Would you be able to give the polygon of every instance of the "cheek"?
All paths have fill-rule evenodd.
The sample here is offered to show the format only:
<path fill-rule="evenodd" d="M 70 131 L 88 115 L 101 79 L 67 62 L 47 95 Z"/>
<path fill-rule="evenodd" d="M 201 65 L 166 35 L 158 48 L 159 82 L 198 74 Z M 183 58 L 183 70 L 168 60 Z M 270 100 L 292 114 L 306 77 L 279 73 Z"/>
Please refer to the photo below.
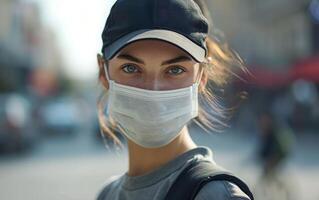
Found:
<path fill-rule="evenodd" d="M 162 83 L 168 87 L 168 89 L 178 89 L 188 87 L 192 85 L 195 81 L 195 77 L 196 77 L 193 70 L 187 70 L 187 71 L 180 75 L 175 76 L 169 75 L 164 76 L 161 80 Z"/>
<path fill-rule="evenodd" d="M 114 76 L 115 78 L 117 74 L 116 72 L 118 69 L 118 63 L 114 62 L 115 61 L 110 60 L 108 64 L 108 68 L 107 68 L 109 76 L 111 80 L 114 80 Z"/>

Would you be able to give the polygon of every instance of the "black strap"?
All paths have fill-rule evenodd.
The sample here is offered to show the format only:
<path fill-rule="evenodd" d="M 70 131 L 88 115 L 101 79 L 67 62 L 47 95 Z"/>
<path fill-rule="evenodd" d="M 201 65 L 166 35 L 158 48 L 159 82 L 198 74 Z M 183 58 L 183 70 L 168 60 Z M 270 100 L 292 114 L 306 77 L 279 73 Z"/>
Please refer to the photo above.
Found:
<path fill-rule="evenodd" d="M 251 192 L 248 186 L 241 180 L 235 176 L 231 173 L 220 167 L 212 163 L 207 161 L 203 161 L 199 162 L 193 162 L 188 165 L 181 173 L 177 178 L 166 195 L 165 200 L 193 200 L 204 185 L 211 181 L 228 181 L 233 183 L 237 185 L 243 192 L 249 196 L 251 200 L 254 200 L 253 194 Z"/>

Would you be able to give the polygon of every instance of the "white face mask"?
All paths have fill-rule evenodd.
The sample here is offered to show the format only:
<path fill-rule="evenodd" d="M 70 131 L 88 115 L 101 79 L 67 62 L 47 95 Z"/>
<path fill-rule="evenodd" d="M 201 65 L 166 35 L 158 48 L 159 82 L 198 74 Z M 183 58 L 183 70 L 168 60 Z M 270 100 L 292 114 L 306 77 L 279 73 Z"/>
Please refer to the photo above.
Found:
<path fill-rule="evenodd" d="M 109 82 L 109 90 L 107 106 L 107 117 L 112 117 L 124 131 L 125 136 L 138 145 L 148 148 L 155 148 L 164 146 L 168 144 L 178 136 L 182 128 L 192 119 L 198 115 L 198 84 L 197 82 L 190 86 L 185 88 L 179 89 L 162 91 L 148 90 L 123 85 L 116 83 L 108 78 Z"/>

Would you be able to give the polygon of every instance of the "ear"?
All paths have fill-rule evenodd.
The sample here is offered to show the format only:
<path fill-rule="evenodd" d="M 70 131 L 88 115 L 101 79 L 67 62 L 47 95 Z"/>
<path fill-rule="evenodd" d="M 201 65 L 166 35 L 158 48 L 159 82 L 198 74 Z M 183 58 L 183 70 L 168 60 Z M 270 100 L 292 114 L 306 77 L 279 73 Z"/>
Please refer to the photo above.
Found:
<path fill-rule="evenodd" d="M 109 87 L 108 80 L 106 78 L 104 66 L 106 64 L 104 59 L 102 55 L 101 54 L 97 54 L 97 59 L 99 70 L 99 74 L 98 76 L 99 80 L 106 89 L 110 88 Z"/>

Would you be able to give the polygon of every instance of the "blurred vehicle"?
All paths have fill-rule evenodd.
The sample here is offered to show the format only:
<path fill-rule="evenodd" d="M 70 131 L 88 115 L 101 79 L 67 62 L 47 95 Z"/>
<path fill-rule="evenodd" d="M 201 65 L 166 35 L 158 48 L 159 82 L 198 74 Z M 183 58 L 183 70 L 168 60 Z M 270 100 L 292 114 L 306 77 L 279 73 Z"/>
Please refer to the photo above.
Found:
<path fill-rule="evenodd" d="M 44 131 L 48 134 L 52 134 L 57 135 L 55 134 L 71 135 L 78 131 L 80 127 L 81 121 L 80 123 L 81 114 L 79 111 L 77 102 L 75 98 L 65 96 L 61 96 L 48 100 L 41 105 L 39 109 L 38 114 L 39 125 L 42 131 Z"/>
<path fill-rule="evenodd" d="M 0 104 L 2 105 L 0 108 L 0 153 L 15 153 L 24 151 L 32 147 L 37 136 L 32 124 L 33 123 L 32 118 L 28 117 L 31 115 L 31 101 L 27 97 L 20 94 L 14 93 L 9 94 L 4 94 L 0 95 Z"/>

